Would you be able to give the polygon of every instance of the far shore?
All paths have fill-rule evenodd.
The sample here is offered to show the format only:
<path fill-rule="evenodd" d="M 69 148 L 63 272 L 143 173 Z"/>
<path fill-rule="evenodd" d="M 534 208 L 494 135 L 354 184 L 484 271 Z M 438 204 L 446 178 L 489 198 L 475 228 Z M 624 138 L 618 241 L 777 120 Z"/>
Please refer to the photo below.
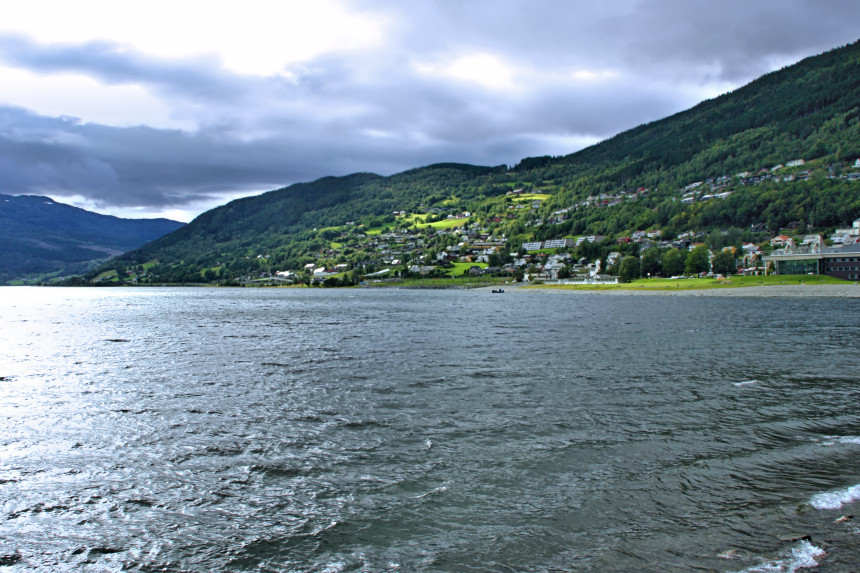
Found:
<path fill-rule="evenodd" d="M 619 296 L 698 296 L 721 297 L 817 297 L 860 298 L 860 284 L 852 282 L 841 284 L 736 286 L 728 286 L 715 288 L 697 289 L 673 288 L 647 289 L 630 285 L 621 285 L 598 288 L 583 286 L 545 285 L 529 285 L 515 286 L 505 285 L 505 292 L 533 294 L 538 293 L 564 293 Z M 482 287 L 478 290 L 490 292 L 496 287 Z"/>

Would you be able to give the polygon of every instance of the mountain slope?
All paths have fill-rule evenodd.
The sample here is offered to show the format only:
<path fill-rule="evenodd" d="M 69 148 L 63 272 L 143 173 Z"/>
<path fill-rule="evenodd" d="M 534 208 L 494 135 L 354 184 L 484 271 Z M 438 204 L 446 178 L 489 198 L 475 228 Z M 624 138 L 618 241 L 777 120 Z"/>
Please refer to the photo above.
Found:
<path fill-rule="evenodd" d="M 513 168 L 442 164 L 416 169 L 388 177 L 369 174 L 325 178 L 236 201 L 203 214 L 184 228 L 117 259 L 112 265 L 118 269 L 158 261 L 157 279 L 174 281 L 199 280 L 207 269 L 224 279 L 298 266 L 327 257 L 353 265 L 378 258 L 360 234 L 394 225 L 396 211 L 410 214 L 397 220 L 399 228 L 440 217 L 466 212 L 490 234 L 506 236 L 509 249 L 515 250 L 521 241 L 586 233 L 612 236 L 639 228 L 660 227 L 669 235 L 689 229 L 742 228 L 758 222 L 773 230 L 791 221 L 828 228 L 860 216 L 860 200 L 855 183 L 838 178 L 860 153 L 860 43 L 854 43 L 773 72 L 739 89 L 662 120 L 640 126 L 569 156 L 526 158 Z M 697 181 L 724 177 L 723 189 L 731 193 L 731 200 L 690 204 L 678 192 Z M 759 170 L 802 158 L 807 166 L 787 183 L 736 178 L 736 172 Z M 504 194 L 516 189 L 541 191 L 533 209 L 523 209 Z M 608 209 L 587 208 L 602 194 L 626 200 Z M 350 245 L 343 252 L 331 245 Z M 551 217 L 559 209 L 566 214 Z"/>
<path fill-rule="evenodd" d="M 61 273 L 80 273 L 96 262 L 104 260 L 135 248 L 183 226 L 183 223 L 163 219 L 145 220 L 124 219 L 94 213 L 54 201 L 48 197 L 0 195 L 0 240 L 4 246 L 0 253 L 0 284 L 25 277 Z"/>
<path fill-rule="evenodd" d="M 804 157 L 808 160 L 838 153 L 844 158 L 860 154 L 860 141 L 855 137 L 860 103 L 860 41 L 853 44 L 804 60 L 794 65 L 768 74 L 734 91 L 704 102 L 684 112 L 628 130 L 594 146 L 560 158 L 529 158 L 520 163 L 519 168 L 541 171 L 548 175 L 586 178 L 586 183 L 593 184 L 609 180 L 615 185 L 640 177 L 642 183 L 667 182 L 677 185 L 690 178 L 706 178 L 748 169 L 751 162 L 772 166 L 787 157 Z M 601 176 L 596 182 L 590 179 L 597 170 Z"/>

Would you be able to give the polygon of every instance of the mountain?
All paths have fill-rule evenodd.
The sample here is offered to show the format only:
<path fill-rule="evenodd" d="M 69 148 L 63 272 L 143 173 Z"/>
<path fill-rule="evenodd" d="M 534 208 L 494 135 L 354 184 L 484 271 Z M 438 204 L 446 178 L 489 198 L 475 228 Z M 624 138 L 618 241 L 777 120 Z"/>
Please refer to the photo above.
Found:
<path fill-rule="evenodd" d="M 860 154 L 860 41 L 808 59 L 762 77 L 741 88 L 664 119 L 633 128 L 599 144 L 564 157 L 528 157 L 515 166 L 482 167 L 454 163 L 431 165 L 387 177 L 366 173 L 324 178 L 236 201 L 202 214 L 187 226 L 124 255 L 88 275 L 88 279 L 115 280 L 136 268 L 135 280 L 158 282 L 193 282 L 261 276 L 282 270 L 301 270 L 305 265 L 334 266 L 365 272 L 393 262 L 420 261 L 426 266 L 463 239 L 501 242 L 504 262 L 526 242 L 584 235 L 607 237 L 601 252 L 577 252 L 583 256 L 605 256 L 607 248 L 639 253 L 622 240 L 638 230 L 659 230 L 664 238 L 708 235 L 711 246 L 763 240 L 783 228 L 826 231 L 860 218 L 860 184 L 854 161 Z M 400 230 L 402 236 L 379 241 L 376 233 Z M 467 233 L 454 238 L 450 230 L 462 224 Z"/>
<path fill-rule="evenodd" d="M 185 224 L 165 219 L 124 219 L 95 213 L 57 202 L 47 197 L 37 196 L 13 196 L 0 194 L 0 240 L 4 246 L 0 253 L 0 285 L 13 280 L 29 278 L 33 279 L 48 275 L 82 273 L 96 264 L 140 246 L 167 233 L 181 228 Z"/>

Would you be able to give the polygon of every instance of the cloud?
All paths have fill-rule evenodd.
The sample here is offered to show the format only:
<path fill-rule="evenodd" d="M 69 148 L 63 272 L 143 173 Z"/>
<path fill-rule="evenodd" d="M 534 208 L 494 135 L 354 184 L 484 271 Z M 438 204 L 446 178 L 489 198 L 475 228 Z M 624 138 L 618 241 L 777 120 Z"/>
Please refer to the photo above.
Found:
<path fill-rule="evenodd" d="M 458 161 L 489 165 L 512 164 L 529 155 L 566 154 L 639 124 L 664 117 L 798 59 L 852 41 L 860 22 L 850 0 L 806 0 L 716 3 L 691 0 L 626 0 L 596 5 L 537 0 L 390 3 L 373 0 L 325 4 L 338 11 L 324 43 L 266 59 L 266 75 L 237 65 L 237 52 L 217 51 L 216 32 L 224 33 L 225 13 L 217 17 L 220 28 L 197 22 L 200 42 L 171 54 L 158 47 L 158 36 L 135 35 L 129 44 L 94 32 L 84 39 L 59 35 L 56 42 L 22 30 L 0 33 L 0 79 L 7 87 L 0 101 L 0 190 L 7 193 L 36 193 L 78 198 L 101 210 L 185 209 L 190 215 L 238 196 L 324 176 L 366 171 L 388 174 L 433 162 Z M 228 43 L 235 50 L 245 29 L 238 27 Z M 325 23 L 315 11 L 305 22 L 310 28 Z M 302 21 L 289 21 L 289 30 L 302 29 Z M 262 10 L 273 5 L 261 0 L 253 4 Z M 348 35 L 351 21 L 358 30 L 354 39 Z M 267 13 L 259 12 L 254 21 L 266 20 Z"/>
<path fill-rule="evenodd" d="M 148 84 L 167 94 L 191 96 L 199 100 L 215 100 L 234 99 L 241 96 L 240 84 L 228 81 L 225 74 L 219 73 L 222 64 L 215 56 L 180 59 L 169 59 L 146 56 L 121 44 L 97 41 L 71 45 L 49 45 L 37 44 L 22 35 L 0 35 L 0 53 L 7 64 L 27 69 L 33 72 L 50 74 L 61 73 L 76 73 L 94 78 L 108 85 L 123 84 Z"/>

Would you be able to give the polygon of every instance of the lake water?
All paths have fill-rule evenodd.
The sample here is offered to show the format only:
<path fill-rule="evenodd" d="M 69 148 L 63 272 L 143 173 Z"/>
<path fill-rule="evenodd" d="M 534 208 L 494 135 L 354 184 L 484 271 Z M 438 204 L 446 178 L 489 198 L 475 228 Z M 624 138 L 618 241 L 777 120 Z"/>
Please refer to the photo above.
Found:
<path fill-rule="evenodd" d="M 270 289 L 67 289 L 3 287 L 0 298 L 0 571 L 623 571 L 792 571 L 821 562 L 818 571 L 856 571 L 860 562 L 860 519 L 838 519 L 860 511 L 860 299 L 839 299 L 603 296 L 548 292 L 492 294 L 485 291 Z"/>

